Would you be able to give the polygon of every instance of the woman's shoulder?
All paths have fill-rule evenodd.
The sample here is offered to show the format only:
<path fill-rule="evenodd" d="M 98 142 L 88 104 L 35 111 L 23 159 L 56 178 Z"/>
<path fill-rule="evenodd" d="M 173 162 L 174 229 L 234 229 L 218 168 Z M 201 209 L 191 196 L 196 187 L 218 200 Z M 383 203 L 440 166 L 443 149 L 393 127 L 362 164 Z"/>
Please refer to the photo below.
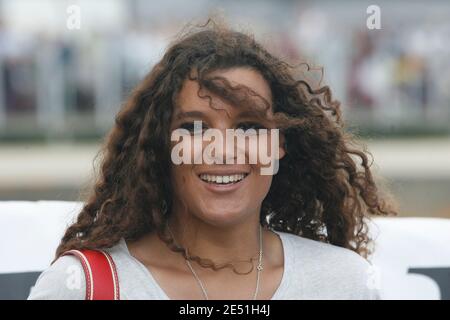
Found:
<path fill-rule="evenodd" d="M 30 300 L 84 300 L 86 295 L 86 279 L 83 267 L 79 258 L 73 255 L 65 255 L 59 257 L 57 260 L 41 273 L 32 289 L 28 298 Z M 124 245 L 124 240 L 123 238 L 116 244 L 109 248 L 104 248 L 103 250 L 111 255 L 113 259 L 116 263 L 122 259 L 123 259 L 125 250 Z"/>
<path fill-rule="evenodd" d="M 314 260 L 320 260 L 324 262 L 328 261 L 334 264 L 340 261 L 345 264 L 364 268 L 370 265 L 367 260 L 352 250 L 327 243 L 284 232 L 278 232 L 284 239 L 288 241 L 291 246 L 295 248 L 295 252 L 304 257 L 314 257 Z"/>
<path fill-rule="evenodd" d="M 76 256 L 65 255 L 60 257 L 52 264 L 40 274 L 34 286 L 32 288 L 28 300 L 84 300 L 85 296 L 86 288 L 84 271 L 80 261 Z"/>
<path fill-rule="evenodd" d="M 343 297 L 348 298 L 379 299 L 378 285 L 379 285 L 376 272 L 376 268 L 372 266 L 370 262 L 352 250 L 334 245 L 283 232 L 278 232 L 284 239 L 286 244 L 291 248 L 292 259 L 294 266 L 297 270 L 302 270 L 302 279 L 310 279 L 311 287 L 328 287 L 342 294 Z"/>

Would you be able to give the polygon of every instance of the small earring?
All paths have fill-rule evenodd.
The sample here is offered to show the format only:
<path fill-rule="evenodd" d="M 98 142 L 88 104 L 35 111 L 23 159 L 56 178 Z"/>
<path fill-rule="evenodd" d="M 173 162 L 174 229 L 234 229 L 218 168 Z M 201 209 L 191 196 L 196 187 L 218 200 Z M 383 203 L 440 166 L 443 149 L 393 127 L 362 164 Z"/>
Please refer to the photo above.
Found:
<path fill-rule="evenodd" d="M 168 212 L 167 205 L 167 204 L 165 200 L 162 201 L 161 209 L 162 213 L 164 216 L 167 215 L 167 210 Z"/>

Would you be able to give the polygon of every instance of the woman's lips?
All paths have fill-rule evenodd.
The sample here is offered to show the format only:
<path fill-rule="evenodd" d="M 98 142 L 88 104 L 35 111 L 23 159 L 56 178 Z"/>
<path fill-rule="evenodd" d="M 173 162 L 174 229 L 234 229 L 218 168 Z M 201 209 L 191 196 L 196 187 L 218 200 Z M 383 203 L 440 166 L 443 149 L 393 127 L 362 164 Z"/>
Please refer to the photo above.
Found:
<path fill-rule="evenodd" d="M 218 193 L 221 193 L 234 191 L 238 189 L 244 184 L 248 177 L 249 173 L 236 173 L 232 174 L 228 174 L 224 175 L 220 174 L 214 176 L 236 176 L 243 175 L 243 179 L 229 183 L 223 184 L 225 183 L 216 183 L 212 181 L 205 181 L 200 178 L 201 174 L 197 176 L 200 181 L 205 188 L 210 191 Z M 224 181 L 224 179 L 221 180 Z"/>

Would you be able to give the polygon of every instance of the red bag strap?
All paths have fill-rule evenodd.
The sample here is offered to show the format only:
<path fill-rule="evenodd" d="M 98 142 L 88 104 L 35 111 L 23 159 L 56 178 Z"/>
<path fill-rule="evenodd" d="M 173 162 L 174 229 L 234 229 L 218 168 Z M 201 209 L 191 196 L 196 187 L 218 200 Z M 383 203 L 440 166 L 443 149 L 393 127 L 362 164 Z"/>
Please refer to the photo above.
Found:
<path fill-rule="evenodd" d="M 73 255 L 79 258 L 84 270 L 86 281 L 86 300 L 119 300 L 120 298 L 119 284 L 118 280 L 117 271 L 113 260 L 109 253 L 102 250 L 92 250 L 85 249 L 81 250 L 69 250 L 61 255 Z"/>

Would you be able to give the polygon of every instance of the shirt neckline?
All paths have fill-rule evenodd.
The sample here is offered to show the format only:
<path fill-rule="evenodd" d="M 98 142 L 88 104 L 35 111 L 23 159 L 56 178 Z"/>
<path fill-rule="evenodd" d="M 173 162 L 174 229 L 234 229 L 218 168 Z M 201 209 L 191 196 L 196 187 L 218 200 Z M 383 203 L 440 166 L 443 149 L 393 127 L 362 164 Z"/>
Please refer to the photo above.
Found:
<path fill-rule="evenodd" d="M 271 230 L 278 235 L 282 243 L 284 262 L 282 278 L 278 287 L 275 292 L 272 296 L 270 300 L 277 300 L 282 299 L 285 293 L 290 282 L 287 280 L 288 275 L 292 274 L 292 268 L 294 263 L 293 258 L 294 260 L 291 243 L 289 237 L 289 235 L 284 232 L 273 230 Z M 149 269 L 129 252 L 128 245 L 123 237 L 120 241 L 127 255 L 140 267 L 154 287 L 156 288 L 158 297 L 161 300 L 171 300 L 156 280 Z"/>

